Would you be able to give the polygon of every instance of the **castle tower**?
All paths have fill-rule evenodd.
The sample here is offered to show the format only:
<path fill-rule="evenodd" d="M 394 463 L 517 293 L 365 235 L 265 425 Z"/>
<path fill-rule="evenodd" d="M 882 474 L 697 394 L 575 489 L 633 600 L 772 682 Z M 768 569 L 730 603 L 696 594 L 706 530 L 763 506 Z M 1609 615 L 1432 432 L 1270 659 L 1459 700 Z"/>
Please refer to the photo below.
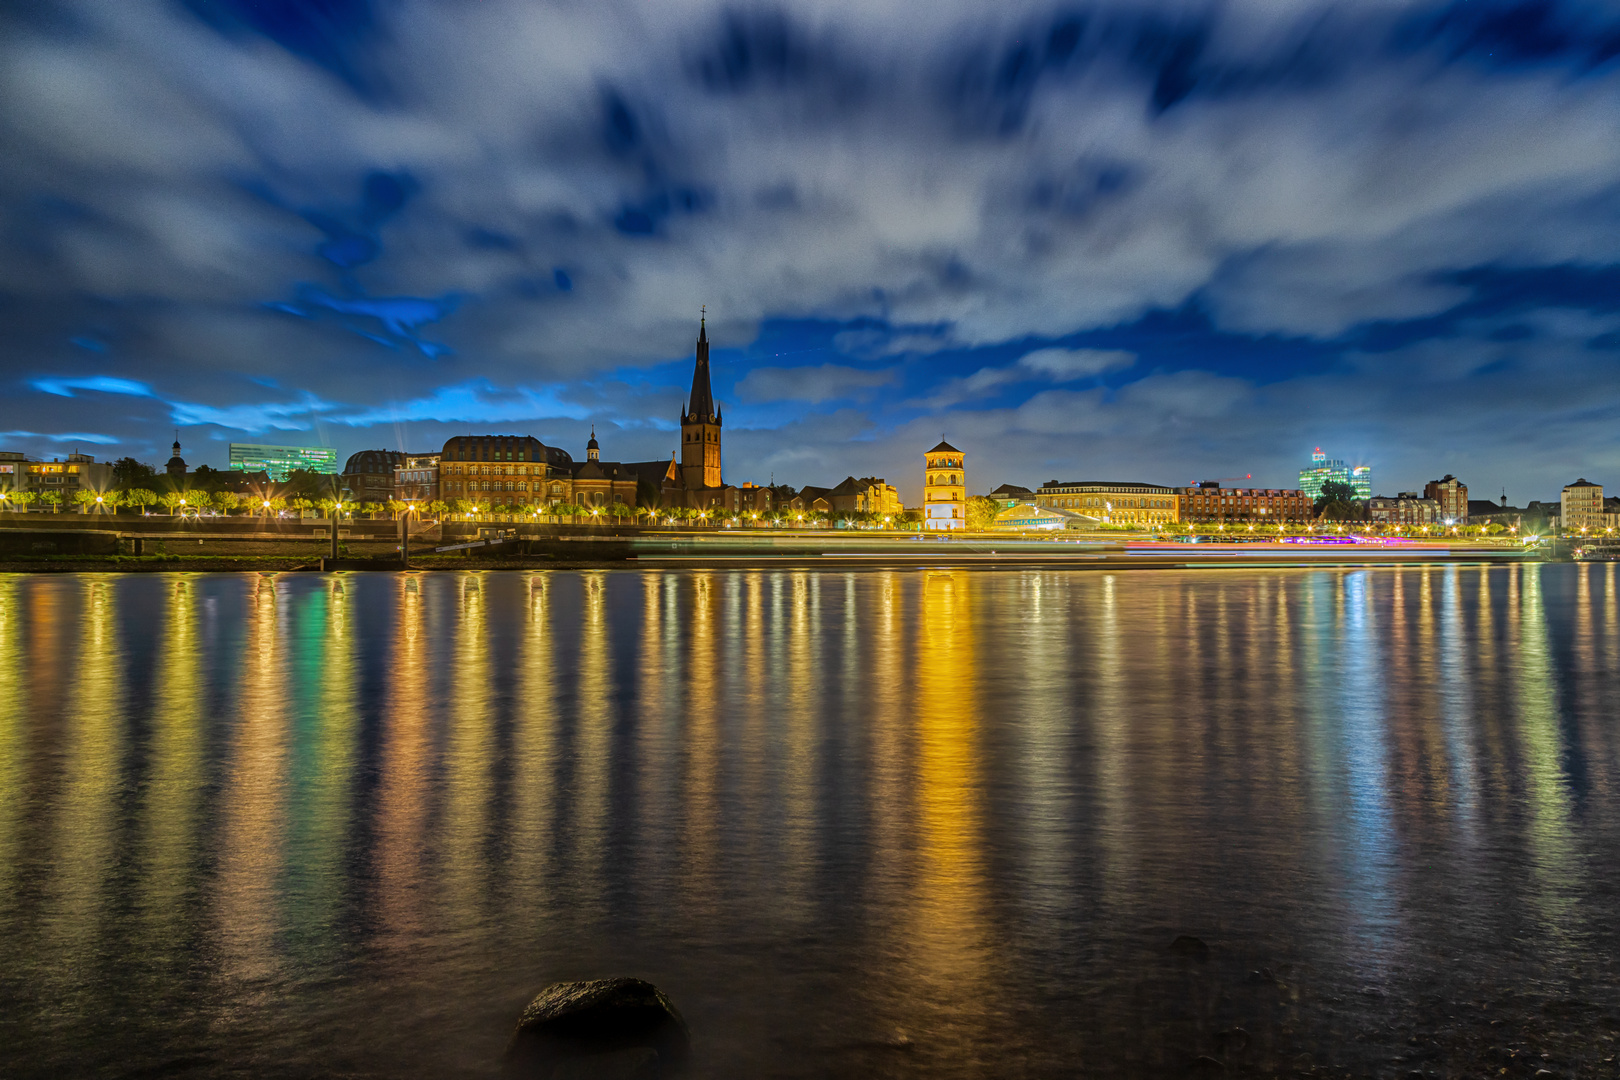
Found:
<path fill-rule="evenodd" d="M 706 318 L 700 322 L 700 333 L 696 348 L 696 359 L 691 392 L 681 419 L 682 442 L 680 456 L 682 484 L 687 489 L 718 488 L 722 486 L 721 469 L 721 438 L 723 418 L 714 405 L 711 388 L 709 365 L 709 347 L 706 336 Z"/>
<path fill-rule="evenodd" d="M 594 424 L 591 429 L 591 435 L 587 445 L 587 460 L 593 462 L 598 462 L 600 459 L 600 453 L 599 444 L 594 433 Z"/>
<path fill-rule="evenodd" d="M 923 529 L 928 530 L 962 530 L 966 528 L 966 490 L 962 452 L 943 440 L 925 455 L 925 488 Z"/>

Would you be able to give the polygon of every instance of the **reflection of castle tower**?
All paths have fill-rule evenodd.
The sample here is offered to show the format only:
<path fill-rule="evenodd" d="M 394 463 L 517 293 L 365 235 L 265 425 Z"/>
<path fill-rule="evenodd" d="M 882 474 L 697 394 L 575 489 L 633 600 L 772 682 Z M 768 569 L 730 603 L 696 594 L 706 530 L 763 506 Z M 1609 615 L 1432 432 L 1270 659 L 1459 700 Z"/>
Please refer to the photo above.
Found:
<path fill-rule="evenodd" d="M 682 439 L 680 462 L 682 486 L 688 489 L 717 488 L 722 487 L 721 452 L 721 437 L 723 418 L 716 408 L 712 397 L 709 366 L 709 352 L 705 319 L 700 325 L 691 393 L 681 419 Z"/>
<path fill-rule="evenodd" d="M 166 464 L 166 474 L 170 477 L 184 477 L 187 471 L 187 464 L 181 456 L 181 445 L 176 434 L 176 439 L 172 447 L 172 456 Z"/>

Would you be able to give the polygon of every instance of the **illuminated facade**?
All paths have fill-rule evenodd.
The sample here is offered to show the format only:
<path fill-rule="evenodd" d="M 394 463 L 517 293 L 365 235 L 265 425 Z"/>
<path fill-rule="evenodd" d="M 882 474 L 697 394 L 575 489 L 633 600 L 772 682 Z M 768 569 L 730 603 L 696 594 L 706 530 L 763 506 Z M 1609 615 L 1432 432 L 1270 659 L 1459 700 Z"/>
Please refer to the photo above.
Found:
<path fill-rule="evenodd" d="M 922 528 L 931 531 L 966 529 L 966 493 L 963 453 L 944 440 L 925 454 L 925 481 Z"/>
<path fill-rule="evenodd" d="M 1602 486 L 1581 478 L 1561 490 L 1559 527 L 1567 530 L 1598 529 L 1606 527 Z"/>
<path fill-rule="evenodd" d="M 1424 499 L 1434 500 L 1438 504 L 1441 521 L 1451 524 L 1466 523 L 1469 517 L 1468 492 L 1467 486 L 1449 473 L 1440 480 L 1427 482 L 1423 494 Z"/>
<path fill-rule="evenodd" d="M 713 401 L 709 363 L 709 344 L 706 337 L 706 320 L 701 320 L 691 391 L 680 421 L 682 437 L 679 475 L 682 486 L 690 491 L 722 488 L 722 437 L 723 415 Z"/>
<path fill-rule="evenodd" d="M 545 445 L 533 437 L 511 435 L 456 436 L 447 441 L 439 456 L 441 499 L 462 500 L 483 508 L 508 505 L 530 505 L 547 500 L 544 494 L 546 482 L 552 476 L 571 478 L 573 461 L 566 451 Z"/>
<path fill-rule="evenodd" d="M 228 469 L 239 472 L 266 472 L 273 481 L 285 483 L 291 470 L 304 470 L 323 475 L 336 474 L 338 464 L 337 450 L 330 447 L 302 447 L 259 444 L 230 443 Z"/>
<path fill-rule="evenodd" d="M 14 460 L 6 463 L 15 469 L 16 489 L 31 492 L 37 496 L 49 493 L 58 493 L 62 507 L 71 506 L 78 491 L 83 490 L 105 491 L 112 486 L 112 465 L 104 463 L 97 463 L 93 456 L 74 453 L 65 458 L 46 461 Z"/>
<path fill-rule="evenodd" d="M 1356 499 L 1364 501 L 1372 497 L 1371 467 L 1364 465 L 1350 467 L 1341 459 L 1329 459 L 1318 446 L 1312 454 L 1311 464 L 1299 472 L 1299 486 L 1313 502 L 1321 497 L 1324 486 L 1333 482 L 1350 485 Z"/>
<path fill-rule="evenodd" d="M 1216 482 L 1206 482 L 1198 486 L 1181 489 L 1183 507 L 1182 520 L 1193 523 L 1229 523 L 1303 522 L 1312 519 L 1313 499 L 1302 490 L 1240 488 L 1224 489 Z"/>
<path fill-rule="evenodd" d="M 1444 519 L 1441 505 L 1437 500 L 1421 496 L 1415 492 L 1403 492 L 1394 497 L 1376 496 L 1368 500 L 1368 521 L 1379 524 L 1429 526 L 1441 524 Z"/>
<path fill-rule="evenodd" d="M 1060 482 L 1052 479 L 1036 492 L 1036 504 L 1045 508 L 1075 511 L 1110 524 L 1144 525 L 1151 526 L 1175 523 L 1180 520 L 1180 495 L 1174 488 L 1130 482 L 1080 481 Z"/>
<path fill-rule="evenodd" d="M 422 454 L 406 454 L 403 461 L 395 470 L 394 498 L 400 501 L 422 503 L 437 501 L 440 497 L 439 473 L 441 453 L 434 452 Z"/>

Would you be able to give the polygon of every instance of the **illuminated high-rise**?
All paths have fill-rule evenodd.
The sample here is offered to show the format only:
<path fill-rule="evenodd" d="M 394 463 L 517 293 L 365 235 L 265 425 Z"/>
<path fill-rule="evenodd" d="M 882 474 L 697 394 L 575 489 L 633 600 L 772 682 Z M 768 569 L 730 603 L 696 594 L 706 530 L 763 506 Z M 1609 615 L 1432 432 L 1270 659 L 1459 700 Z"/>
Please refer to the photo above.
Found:
<path fill-rule="evenodd" d="M 1350 467 L 1341 459 L 1329 459 L 1318 446 L 1312 455 L 1310 466 L 1299 471 L 1299 487 L 1313 501 L 1321 497 L 1324 486 L 1329 483 L 1348 484 L 1353 489 L 1355 499 L 1364 501 L 1372 497 L 1371 466 L 1362 465 Z"/>
<path fill-rule="evenodd" d="M 330 447 L 307 447 L 230 443 L 229 448 L 229 470 L 244 472 L 266 472 L 273 481 L 284 482 L 292 470 L 305 470 L 319 474 L 336 474 L 338 464 L 337 450 Z"/>

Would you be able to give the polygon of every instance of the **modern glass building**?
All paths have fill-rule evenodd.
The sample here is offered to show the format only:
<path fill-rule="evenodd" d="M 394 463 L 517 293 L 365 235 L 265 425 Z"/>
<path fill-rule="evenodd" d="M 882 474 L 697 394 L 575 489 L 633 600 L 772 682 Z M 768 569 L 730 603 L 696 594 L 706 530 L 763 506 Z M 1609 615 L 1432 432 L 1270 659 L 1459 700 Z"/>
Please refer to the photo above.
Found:
<path fill-rule="evenodd" d="M 1342 460 L 1328 458 L 1319 446 L 1312 455 L 1311 464 L 1299 472 L 1299 487 L 1313 501 L 1321 496 L 1324 485 L 1333 482 L 1351 485 L 1357 500 L 1366 500 L 1372 497 L 1371 467 L 1365 465 L 1350 467 Z"/>
<path fill-rule="evenodd" d="M 286 481 L 290 471 L 298 468 L 322 474 L 335 474 L 338 470 L 338 454 L 333 447 L 305 447 L 230 443 L 229 448 L 229 469 L 234 471 L 255 472 L 266 472 L 273 481 Z"/>

